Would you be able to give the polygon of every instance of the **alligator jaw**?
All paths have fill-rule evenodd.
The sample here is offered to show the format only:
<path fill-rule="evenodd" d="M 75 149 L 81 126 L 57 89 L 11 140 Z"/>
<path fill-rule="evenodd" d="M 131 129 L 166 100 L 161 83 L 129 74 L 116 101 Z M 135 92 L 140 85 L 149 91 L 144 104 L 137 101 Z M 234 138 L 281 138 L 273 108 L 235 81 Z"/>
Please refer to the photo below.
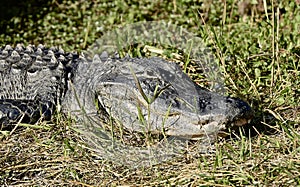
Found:
<path fill-rule="evenodd" d="M 180 128 L 169 128 L 165 129 L 166 134 L 170 135 L 171 136 L 175 136 L 186 139 L 195 140 L 200 140 L 209 139 L 212 143 L 216 140 L 218 136 L 223 138 L 227 137 L 230 133 L 229 134 L 230 130 L 234 130 L 245 125 L 249 123 L 253 117 L 253 113 L 252 111 L 248 111 L 248 112 L 244 117 L 236 118 L 230 120 L 224 115 L 208 115 L 202 116 L 196 123 L 194 120 L 194 123 L 190 121 L 184 125 L 180 125 Z M 179 130 L 180 129 L 185 129 L 185 131 L 184 132 Z M 191 115 L 190 118 L 192 118 Z"/>
<path fill-rule="evenodd" d="M 226 137 L 230 134 L 228 131 L 229 129 L 225 123 L 220 123 L 216 121 L 212 121 L 214 122 L 207 123 L 203 128 L 203 131 L 199 132 L 200 133 L 195 133 L 192 135 L 187 135 L 183 136 L 184 138 L 194 140 L 200 140 L 206 137 L 210 137 L 212 141 L 213 140 L 212 136 L 218 137 L 217 136 L 225 138 Z M 245 125 L 249 123 L 250 123 L 251 119 L 247 119 L 243 118 L 233 122 L 229 123 L 232 128 L 233 126 L 233 129 L 244 126 Z M 214 133 L 213 129 L 215 129 L 218 128 L 218 131 L 215 131 Z"/>

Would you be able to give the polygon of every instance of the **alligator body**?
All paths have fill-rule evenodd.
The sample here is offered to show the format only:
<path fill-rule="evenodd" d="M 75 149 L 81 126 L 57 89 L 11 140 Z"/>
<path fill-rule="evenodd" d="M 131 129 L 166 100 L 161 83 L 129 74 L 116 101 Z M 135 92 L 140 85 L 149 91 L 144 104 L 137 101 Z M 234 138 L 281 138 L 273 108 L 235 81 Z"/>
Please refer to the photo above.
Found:
<path fill-rule="evenodd" d="M 197 139 L 205 137 L 211 138 L 231 127 L 245 125 L 251 117 L 253 113 L 249 105 L 240 99 L 223 96 L 209 91 L 195 84 L 175 63 L 171 63 L 159 58 L 126 58 L 109 57 L 104 53 L 94 56 L 92 60 L 73 53 L 66 53 L 60 49 L 54 48 L 46 48 L 41 45 L 24 47 L 19 45 L 14 48 L 7 46 L 0 49 L 0 121 L 3 128 L 19 122 L 34 123 L 41 118 L 50 119 L 57 106 L 61 106 L 63 112 L 76 118 L 77 123 L 81 123 L 84 128 L 96 132 L 95 128 L 101 126 L 100 122 L 103 118 L 108 119 L 113 118 L 116 122 L 133 131 L 140 131 L 163 132 L 168 135 L 185 137 L 191 139 Z M 98 108 L 94 102 L 97 101 Z"/>

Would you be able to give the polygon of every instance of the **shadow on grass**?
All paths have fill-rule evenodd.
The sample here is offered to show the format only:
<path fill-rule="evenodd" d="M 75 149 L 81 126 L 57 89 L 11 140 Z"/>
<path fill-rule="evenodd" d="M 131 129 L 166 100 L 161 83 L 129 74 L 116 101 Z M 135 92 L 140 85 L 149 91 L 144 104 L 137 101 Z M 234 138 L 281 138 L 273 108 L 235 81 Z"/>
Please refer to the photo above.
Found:
<path fill-rule="evenodd" d="M 249 124 L 243 126 L 243 131 L 245 136 L 248 137 L 254 137 L 260 134 L 271 135 L 278 133 L 280 129 L 278 129 L 278 125 L 280 122 L 280 120 L 276 119 L 272 114 L 267 111 L 262 111 L 264 110 L 260 107 L 262 106 L 258 104 L 255 106 L 251 108 L 254 110 L 255 115 Z M 253 101 L 257 103 L 259 102 L 257 101 Z"/>
<path fill-rule="evenodd" d="M 22 0 L 24 1 L 16 0 L 1 0 L 0 3 L 0 33 L 5 34 L 9 31 L 7 31 L 7 26 L 12 29 L 26 29 L 24 26 L 27 20 L 31 20 L 35 22 L 45 15 L 46 15 L 47 11 L 45 11 L 45 7 L 47 7 L 51 6 L 52 2 L 51 0 Z M 16 17 L 21 19 L 21 25 L 17 25 L 13 22 L 10 20 L 14 17 Z"/>

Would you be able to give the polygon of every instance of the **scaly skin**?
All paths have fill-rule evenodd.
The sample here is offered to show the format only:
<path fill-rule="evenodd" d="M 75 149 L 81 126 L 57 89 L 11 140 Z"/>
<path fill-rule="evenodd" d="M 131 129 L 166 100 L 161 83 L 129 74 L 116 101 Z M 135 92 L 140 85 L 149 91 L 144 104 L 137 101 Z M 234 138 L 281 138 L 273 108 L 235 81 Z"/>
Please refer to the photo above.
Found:
<path fill-rule="evenodd" d="M 77 60 L 80 57 L 74 53 L 66 53 L 62 50 L 55 48 L 48 49 L 41 45 L 37 46 L 38 47 L 32 46 L 25 47 L 19 44 L 14 50 L 11 46 L 7 46 L 0 49 L 0 120 L 1 124 L 6 125 L 19 122 L 34 123 L 41 117 L 48 119 L 50 119 L 55 107 L 61 100 L 67 89 L 67 79 L 72 76 L 72 70 L 75 69 Z"/>

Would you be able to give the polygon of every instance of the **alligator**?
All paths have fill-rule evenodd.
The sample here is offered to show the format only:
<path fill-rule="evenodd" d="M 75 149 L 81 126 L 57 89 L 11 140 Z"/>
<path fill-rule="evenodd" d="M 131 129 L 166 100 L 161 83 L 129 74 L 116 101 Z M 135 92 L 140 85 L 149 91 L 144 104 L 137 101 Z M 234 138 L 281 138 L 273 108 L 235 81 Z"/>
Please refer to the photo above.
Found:
<path fill-rule="evenodd" d="M 74 118 L 76 123 L 81 127 L 88 137 L 92 133 L 95 137 L 100 136 L 104 139 L 109 139 L 109 135 L 102 129 L 103 123 L 109 123 L 111 119 L 131 131 L 161 133 L 167 136 L 180 137 L 187 139 L 207 139 L 212 140 L 219 135 L 225 135 L 227 130 L 247 124 L 253 116 L 253 111 L 247 103 L 238 98 L 224 96 L 201 87 L 191 80 L 180 68 L 176 63 L 170 62 L 158 57 L 144 58 L 134 58 L 127 56 L 122 58 L 117 55 L 111 56 L 104 52 L 90 58 L 71 52 L 65 52 L 61 49 L 55 47 L 47 48 L 42 45 L 36 46 L 32 45 L 26 46 L 19 44 L 14 48 L 8 45 L 0 49 L 0 119 L 1 129 L 5 129 L 21 122 L 33 124 L 41 119 L 50 120 L 56 110 Z M 98 148 L 102 141 L 94 141 Z"/>

